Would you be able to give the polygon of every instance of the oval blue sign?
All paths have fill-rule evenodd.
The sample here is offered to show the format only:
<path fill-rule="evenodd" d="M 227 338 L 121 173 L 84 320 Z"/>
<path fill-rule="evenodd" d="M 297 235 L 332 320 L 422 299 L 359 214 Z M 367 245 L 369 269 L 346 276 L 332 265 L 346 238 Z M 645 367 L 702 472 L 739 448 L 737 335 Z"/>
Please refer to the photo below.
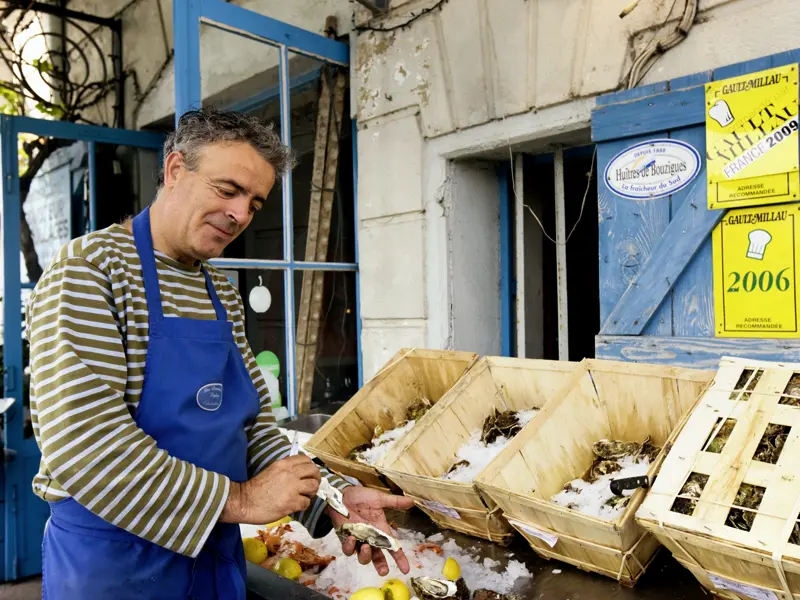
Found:
<path fill-rule="evenodd" d="M 223 385 L 219 383 L 213 383 L 203 386 L 197 393 L 196 399 L 199 407 L 207 411 L 215 411 L 219 409 L 222 403 L 223 395 Z"/>
<path fill-rule="evenodd" d="M 605 170 L 604 177 L 607 187 L 616 194 L 629 199 L 646 200 L 667 196 L 685 188 L 700 172 L 702 163 L 700 153 L 692 146 L 679 140 L 663 139 L 654 139 L 631 146 L 619 153 L 610 160 Z"/>

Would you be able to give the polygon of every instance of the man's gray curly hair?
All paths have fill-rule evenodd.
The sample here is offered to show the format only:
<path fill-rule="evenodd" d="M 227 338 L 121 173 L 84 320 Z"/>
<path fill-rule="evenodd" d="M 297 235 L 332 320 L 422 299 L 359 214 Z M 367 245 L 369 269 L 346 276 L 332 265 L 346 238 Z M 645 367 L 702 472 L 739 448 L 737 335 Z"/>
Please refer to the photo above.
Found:
<path fill-rule="evenodd" d="M 213 108 L 204 108 L 187 112 L 180 117 L 176 130 L 167 136 L 163 149 L 164 161 L 171 152 L 178 151 L 183 155 L 186 168 L 192 171 L 198 167 L 200 149 L 208 145 L 220 142 L 247 142 L 275 169 L 278 180 L 285 173 L 290 171 L 296 166 L 296 157 L 294 151 L 282 143 L 272 124 L 266 123 L 254 117 L 235 112 L 224 111 Z M 163 185 L 163 165 L 158 185 Z"/>

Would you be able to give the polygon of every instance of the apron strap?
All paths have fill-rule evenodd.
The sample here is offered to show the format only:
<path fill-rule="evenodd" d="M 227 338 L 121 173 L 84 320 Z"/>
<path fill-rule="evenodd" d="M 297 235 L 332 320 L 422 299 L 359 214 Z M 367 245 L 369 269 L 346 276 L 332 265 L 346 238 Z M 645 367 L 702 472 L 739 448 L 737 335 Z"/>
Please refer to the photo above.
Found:
<path fill-rule="evenodd" d="M 133 219 L 133 229 L 135 245 L 142 267 L 143 280 L 150 323 L 158 323 L 164 318 L 155 257 L 150 226 L 150 205 Z M 218 320 L 227 321 L 227 313 L 216 292 L 210 275 L 205 267 L 200 265 L 206 281 L 206 287 L 213 305 Z"/>
<path fill-rule="evenodd" d="M 160 290 L 154 253 L 150 222 L 149 205 L 133 219 L 133 230 L 135 244 L 142 268 L 142 272 L 149 318 L 150 323 L 157 323 L 164 319 L 163 313 Z"/>
<path fill-rule="evenodd" d="M 201 266 L 206 282 L 206 287 L 215 310 L 218 321 L 227 321 L 227 313 L 218 296 L 214 287 L 213 282 L 209 273 L 205 266 Z"/>

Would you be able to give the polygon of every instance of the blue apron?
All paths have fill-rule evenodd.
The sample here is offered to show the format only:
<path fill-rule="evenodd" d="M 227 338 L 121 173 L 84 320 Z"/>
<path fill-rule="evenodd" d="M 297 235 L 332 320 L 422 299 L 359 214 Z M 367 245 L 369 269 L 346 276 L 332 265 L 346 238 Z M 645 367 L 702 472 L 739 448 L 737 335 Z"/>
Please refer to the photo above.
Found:
<path fill-rule="evenodd" d="M 150 227 L 149 208 L 134 219 L 133 228 L 137 251 L 141 262 L 149 316 L 149 338 L 142 395 L 133 420 L 170 455 L 239 482 L 247 481 L 247 437 L 245 429 L 259 413 L 259 398 L 233 336 L 233 330 L 207 271 L 203 268 L 207 289 L 216 313 L 217 320 L 164 318 Z M 48 600 L 111 599 L 117 600 L 194 599 L 245 600 L 246 567 L 239 528 L 236 524 L 217 523 L 197 559 L 175 553 L 115 527 L 70 498 L 50 504 L 51 514 L 43 542 L 43 598 Z"/>

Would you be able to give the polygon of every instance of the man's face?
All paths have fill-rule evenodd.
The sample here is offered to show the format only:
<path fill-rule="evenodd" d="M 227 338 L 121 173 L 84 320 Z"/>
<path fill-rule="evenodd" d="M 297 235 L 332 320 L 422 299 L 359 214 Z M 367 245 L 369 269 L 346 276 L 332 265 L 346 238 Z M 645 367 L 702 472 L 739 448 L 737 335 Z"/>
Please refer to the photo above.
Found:
<path fill-rule="evenodd" d="M 206 260 L 219 257 L 227 245 L 235 239 L 251 222 L 255 213 L 263 207 L 276 179 L 275 169 L 249 144 L 245 142 L 211 144 L 200 151 L 197 167 L 193 172 L 186 169 L 181 153 L 173 153 L 166 159 L 164 207 L 167 220 L 164 228 L 168 243 L 179 256 L 195 260 Z"/>

